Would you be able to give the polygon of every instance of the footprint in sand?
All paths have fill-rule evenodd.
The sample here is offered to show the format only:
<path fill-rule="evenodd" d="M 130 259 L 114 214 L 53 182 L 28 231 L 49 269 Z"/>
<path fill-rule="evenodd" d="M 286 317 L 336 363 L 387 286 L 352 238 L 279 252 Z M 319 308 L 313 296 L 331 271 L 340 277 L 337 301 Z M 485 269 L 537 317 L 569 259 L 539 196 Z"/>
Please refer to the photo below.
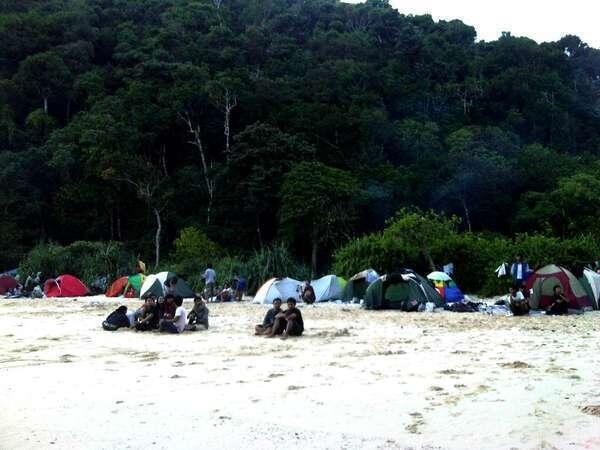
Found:
<path fill-rule="evenodd" d="M 591 405 L 583 407 L 580 408 L 583 413 L 588 414 L 595 416 L 600 416 L 600 405 Z"/>
<path fill-rule="evenodd" d="M 498 365 L 504 368 L 524 369 L 528 369 L 533 368 L 533 366 L 525 362 L 519 361 L 512 361 L 514 362 L 500 363 Z"/>

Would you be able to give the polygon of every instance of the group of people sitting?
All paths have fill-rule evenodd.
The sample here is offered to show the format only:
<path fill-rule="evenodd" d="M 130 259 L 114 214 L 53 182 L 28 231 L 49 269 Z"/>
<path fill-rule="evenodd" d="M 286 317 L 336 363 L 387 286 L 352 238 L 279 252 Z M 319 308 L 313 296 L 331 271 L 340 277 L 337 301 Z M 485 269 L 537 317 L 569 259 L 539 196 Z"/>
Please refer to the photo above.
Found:
<path fill-rule="evenodd" d="M 194 299 L 194 305 L 189 315 L 183 305 L 183 297 L 169 293 L 162 297 L 148 296 L 141 307 L 133 312 L 128 312 L 127 306 L 120 306 L 108 316 L 102 324 L 103 328 L 108 331 L 114 331 L 122 327 L 134 328 L 138 331 L 145 331 L 158 330 L 169 333 L 181 333 L 186 330 L 190 331 L 205 330 L 209 328 L 209 311 L 202 297 L 197 295 Z"/>
<path fill-rule="evenodd" d="M 291 297 L 286 300 L 287 308 L 283 311 L 281 307 L 283 301 L 279 298 L 274 299 L 272 308 L 267 311 L 262 324 L 256 325 L 255 330 L 255 335 L 259 335 L 271 338 L 279 334 L 283 340 L 290 336 L 301 336 L 304 330 L 304 324 L 301 312 L 296 306 L 296 299 Z"/>
<path fill-rule="evenodd" d="M 509 288 L 509 294 L 507 299 L 509 308 L 514 316 L 519 316 L 528 315 L 531 308 L 529 301 L 529 291 L 522 286 L 515 285 Z M 552 302 L 546 311 L 546 315 L 564 315 L 568 314 L 569 301 L 564 294 L 561 285 L 556 285 L 553 289 L 553 297 Z"/>
<path fill-rule="evenodd" d="M 127 306 L 120 306 L 103 321 L 102 326 L 106 331 L 115 331 L 121 328 L 133 328 L 137 331 L 148 331 L 157 330 L 168 333 L 177 334 L 186 331 L 207 330 L 209 326 L 209 311 L 201 295 L 197 295 L 194 299 L 194 306 L 188 315 L 183 304 L 183 297 L 171 294 L 167 294 L 163 297 L 148 296 L 141 307 L 133 312 L 129 312 Z M 256 325 L 254 334 L 268 337 L 281 336 L 282 340 L 290 336 L 301 336 L 304 331 L 304 324 L 301 311 L 296 307 L 296 299 L 292 298 L 287 299 L 287 308 L 283 311 L 281 298 L 275 298 L 272 308 L 268 310 L 262 324 Z"/>

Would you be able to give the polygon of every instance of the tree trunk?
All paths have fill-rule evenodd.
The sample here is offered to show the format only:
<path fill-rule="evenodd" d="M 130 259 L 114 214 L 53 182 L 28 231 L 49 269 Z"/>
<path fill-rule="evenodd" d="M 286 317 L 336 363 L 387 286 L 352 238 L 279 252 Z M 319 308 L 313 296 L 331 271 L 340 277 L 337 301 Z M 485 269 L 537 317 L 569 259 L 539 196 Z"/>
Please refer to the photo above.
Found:
<path fill-rule="evenodd" d="M 432 272 L 436 271 L 437 269 L 429 251 L 425 250 L 423 250 L 424 255 L 426 258 Z"/>
<path fill-rule="evenodd" d="M 466 224 L 467 222 L 468 231 L 470 232 L 472 231 L 472 227 L 470 218 L 470 214 L 469 210 L 467 206 L 466 200 L 463 198 L 461 201 L 465 214 Z"/>
<path fill-rule="evenodd" d="M 162 227 L 160 212 L 157 208 L 154 208 L 154 213 L 156 221 L 157 226 L 155 236 L 155 269 L 157 269 L 159 265 L 160 259 L 160 238 Z"/>
<path fill-rule="evenodd" d="M 44 111 L 47 115 L 48 113 L 48 99 L 47 97 L 43 97 L 43 103 Z"/>

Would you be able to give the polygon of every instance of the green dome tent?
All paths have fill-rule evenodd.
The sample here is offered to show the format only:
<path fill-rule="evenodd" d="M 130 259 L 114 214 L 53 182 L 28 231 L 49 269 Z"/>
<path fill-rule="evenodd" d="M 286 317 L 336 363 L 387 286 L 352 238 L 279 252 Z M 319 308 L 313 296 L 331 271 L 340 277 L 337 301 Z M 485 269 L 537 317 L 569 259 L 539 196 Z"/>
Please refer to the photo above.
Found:
<path fill-rule="evenodd" d="M 394 273 L 382 276 L 370 285 L 366 292 L 364 306 L 367 309 L 395 309 L 405 311 L 417 311 L 420 305 L 429 302 L 435 303 L 437 308 L 443 306 L 443 301 L 436 289 L 432 286 L 428 280 L 412 271 L 407 270 L 401 273 Z"/>
<path fill-rule="evenodd" d="M 367 269 L 356 274 L 347 281 L 342 294 L 342 300 L 348 302 L 352 301 L 355 299 L 364 299 L 366 291 L 369 285 L 376 280 L 379 276 L 375 270 L 371 269 Z"/>
<path fill-rule="evenodd" d="M 140 292 L 140 297 L 145 298 L 151 295 L 158 297 L 165 296 L 165 283 L 176 277 L 178 278 L 174 294 L 186 298 L 192 298 L 196 295 L 194 292 L 185 281 L 172 272 L 160 272 L 160 273 L 147 276 L 143 282 Z"/>

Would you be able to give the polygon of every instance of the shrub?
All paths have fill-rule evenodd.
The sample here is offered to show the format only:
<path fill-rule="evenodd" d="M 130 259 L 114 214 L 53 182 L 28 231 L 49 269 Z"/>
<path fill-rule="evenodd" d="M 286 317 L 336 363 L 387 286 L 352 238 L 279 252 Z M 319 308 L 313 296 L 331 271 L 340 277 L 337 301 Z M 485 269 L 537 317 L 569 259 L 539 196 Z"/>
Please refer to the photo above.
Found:
<path fill-rule="evenodd" d="M 106 276 L 110 281 L 122 274 L 131 272 L 135 264 L 135 257 L 126 251 L 121 243 L 111 241 L 105 242 L 77 241 L 67 246 L 63 246 L 53 243 L 40 243 L 29 252 L 21 262 L 18 272 L 23 276 L 38 272 L 42 272 L 44 278 L 54 277 L 67 272 L 80 278 L 89 285 L 99 276 Z"/>
<path fill-rule="evenodd" d="M 504 262 L 510 263 L 516 253 L 522 253 L 534 269 L 553 263 L 564 266 L 572 270 L 585 263 L 592 263 L 600 257 L 600 241 L 588 234 L 564 240 L 539 234 L 530 235 L 526 234 L 518 235 L 515 240 L 499 235 L 480 233 L 457 233 L 454 219 L 446 220 L 437 214 L 401 211 L 382 233 L 375 233 L 349 242 L 335 252 L 334 269 L 336 273 L 348 276 L 371 266 L 382 273 L 393 271 L 406 266 L 424 274 L 430 270 L 429 257 L 438 267 L 445 263 L 453 262 L 455 266 L 454 279 L 463 290 L 488 296 L 505 293 L 512 282 L 510 276 L 498 278 L 494 270 Z"/>
<path fill-rule="evenodd" d="M 248 291 L 253 293 L 267 280 L 274 277 L 291 277 L 300 280 L 307 279 L 310 275 L 310 269 L 305 265 L 298 263 L 283 243 L 275 243 L 255 251 L 244 263 L 240 269 L 240 274 L 248 279 Z"/>
<path fill-rule="evenodd" d="M 194 227 L 188 227 L 181 230 L 179 236 L 174 243 L 175 248 L 171 258 L 174 263 L 172 265 L 177 273 L 187 278 L 190 283 L 193 283 L 192 278 L 199 277 L 204 270 L 207 264 L 216 262 L 217 258 L 222 257 L 223 253 L 219 246 L 208 238 L 203 232 Z"/>

